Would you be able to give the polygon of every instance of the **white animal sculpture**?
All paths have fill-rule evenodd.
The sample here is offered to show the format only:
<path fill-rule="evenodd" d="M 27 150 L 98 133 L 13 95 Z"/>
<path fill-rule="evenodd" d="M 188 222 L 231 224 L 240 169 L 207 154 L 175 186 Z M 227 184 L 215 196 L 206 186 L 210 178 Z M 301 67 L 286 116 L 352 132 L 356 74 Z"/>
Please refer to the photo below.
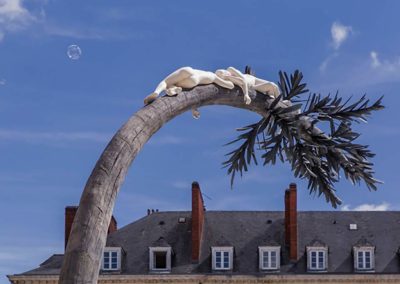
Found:
<path fill-rule="evenodd" d="M 236 85 L 242 88 L 246 104 L 251 104 L 251 99 L 249 95 L 249 91 L 255 90 L 271 97 L 276 98 L 280 93 L 280 89 L 275 83 L 261 79 L 249 74 L 244 74 L 239 71 L 233 67 L 229 67 L 226 71 L 225 69 L 220 69 L 215 72 L 217 76 L 228 81 L 230 81 Z"/>
<path fill-rule="evenodd" d="M 222 87 L 229 89 L 234 89 L 234 83 L 230 81 L 225 80 L 219 77 L 214 73 L 206 71 L 198 70 L 194 69 L 190 67 L 184 67 L 179 69 L 167 76 L 164 80 L 160 82 L 155 91 L 144 99 L 144 104 L 146 105 L 152 102 L 159 96 L 161 92 L 165 91 L 168 96 L 173 96 L 178 94 L 182 92 L 182 88 L 192 88 L 198 85 L 201 85 L 214 83 Z"/>
<path fill-rule="evenodd" d="M 261 79 L 249 74 L 244 74 L 231 66 L 227 70 L 223 69 L 218 69 L 215 73 L 194 69 L 190 67 L 182 67 L 169 75 L 162 81 L 160 82 L 155 91 L 144 99 L 144 104 L 146 105 L 152 102 L 164 91 L 169 96 L 177 95 L 182 92 L 182 88 L 192 88 L 198 85 L 202 85 L 214 83 L 224 88 L 231 89 L 236 85 L 242 88 L 244 95 L 245 104 L 251 104 L 251 99 L 248 92 L 254 90 L 273 97 L 277 97 L 280 93 L 279 87 L 274 83 Z M 195 107 L 192 112 L 194 118 L 200 118 L 200 113 Z"/>

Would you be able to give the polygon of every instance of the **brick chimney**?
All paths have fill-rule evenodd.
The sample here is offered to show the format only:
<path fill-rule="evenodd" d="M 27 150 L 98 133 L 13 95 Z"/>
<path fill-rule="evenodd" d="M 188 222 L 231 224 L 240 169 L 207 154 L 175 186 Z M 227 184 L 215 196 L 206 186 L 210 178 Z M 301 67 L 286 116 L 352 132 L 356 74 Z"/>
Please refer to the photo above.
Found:
<path fill-rule="evenodd" d="M 201 244 L 204 219 L 204 213 L 205 209 L 201 192 L 198 182 L 193 182 L 192 185 L 192 262 L 196 263 L 199 261 Z"/>
<path fill-rule="evenodd" d="M 78 209 L 78 206 L 67 206 L 65 209 L 65 248 L 66 248 L 68 241 L 74 218 Z M 116 219 L 112 215 L 108 230 L 108 234 L 109 234 L 116 231 L 117 229 L 117 223 Z"/>
<path fill-rule="evenodd" d="M 295 183 L 291 183 L 289 187 L 285 192 L 285 243 L 289 250 L 289 257 L 290 261 L 297 261 L 298 252 L 297 245 L 298 247 L 297 221 L 297 187 Z"/>

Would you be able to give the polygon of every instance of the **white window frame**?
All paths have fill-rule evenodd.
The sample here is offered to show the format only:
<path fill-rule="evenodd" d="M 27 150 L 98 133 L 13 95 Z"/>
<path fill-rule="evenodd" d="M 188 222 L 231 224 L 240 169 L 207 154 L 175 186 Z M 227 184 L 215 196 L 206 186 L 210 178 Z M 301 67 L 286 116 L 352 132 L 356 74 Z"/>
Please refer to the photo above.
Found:
<path fill-rule="evenodd" d="M 355 271 L 362 272 L 374 272 L 375 266 L 375 254 L 374 256 L 375 251 L 375 247 L 353 247 L 354 261 L 354 267 Z M 370 267 L 366 267 L 366 253 L 369 253 L 370 257 Z M 361 253 L 362 263 L 361 268 L 360 266 L 359 257 L 359 253 Z"/>
<path fill-rule="evenodd" d="M 149 270 L 153 272 L 170 272 L 171 270 L 171 257 L 172 251 L 171 247 L 149 247 Z M 156 252 L 166 252 L 166 268 L 155 268 L 155 264 L 154 253 Z"/>
<path fill-rule="evenodd" d="M 326 272 L 328 268 L 328 248 L 326 247 L 307 247 L 307 267 L 308 271 L 315 272 Z M 315 253 L 316 261 L 316 265 L 314 268 L 312 265 L 312 254 Z M 322 254 L 322 262 L 320 262 L 320 254 Z"/>
<path fill-rule="evenodd" d="M 212 269 L 217 271 L 222 270 L 232 270 L 233 266 L 233 247 L 212 247 Z M 217 267 L 216 256 L 217 252 L 223 253 L 221 254 L 224 255 L 226 253 L 228 253 L 228 261 L 229 259 L 228 267 L 225 267 L 224 264 L 224 259 L 223 261 L 224 256 L 223 255 L 222 257 L 221 263 L 221 267 Z"/>
<path fill-rule="evenodd" d="M 102 264 L 101 266 L 103 271 L 117 271 L 121 270 L 121 247 L 105 247 L 102 254 Z M 112 256 L 110 254 L 114 252 L 118 253 L 117 254 L 117 268 L 112 268 L 111 266 L 112 262 L 111 260 Z M 105 258 L 104 254 L 107 253 L 109 254 L 109 267 L 105 267 Z"/>
<path fill-rule="evenodd" d="M 259 246 L 259 269 L 262 270 L 275 270 L 275 271 L 280 269 L 280 253 L 281 247 L 279 246 Z M 271 257 L 272 253 L 275 253 L 275 266 L 271 266 Z M 268 260 L 269 260 L 267 265 L 264 265 L 264 254 L 267 253 L 268 255 Z"/>

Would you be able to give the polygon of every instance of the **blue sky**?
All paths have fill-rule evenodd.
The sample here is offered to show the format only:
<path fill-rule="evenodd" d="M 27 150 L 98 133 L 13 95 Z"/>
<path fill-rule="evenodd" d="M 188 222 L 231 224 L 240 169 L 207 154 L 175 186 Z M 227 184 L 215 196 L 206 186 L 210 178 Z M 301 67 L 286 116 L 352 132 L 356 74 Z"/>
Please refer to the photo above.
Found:
<path fill-rule="evenodd" d="M 142 107 L 142 101 L 167 74 L 182 66 L 191 66 L 198 69 L 211 70 L 233 66 L 243 70 L 245 65 L 251 65 L 259 77 L 277 82 L 279 69 L 289 72 L 300 68 L 310 89 L 324 94 L 338 90 L 345 97 L 366 94 L 373 100 L 384 94 L 386 109 L 374 114 L 368 123 L 357 125 L 356 129 L 361 132 L 360 143 L 368 144 L 377 155 L 373 160 L 377 177 L 385 182 L 376 192 L 369 192 L 364 185 L 353 186 L 345 180 L 336 185 L 343 202 L 342 210 L 372 209 L 400 210 L 398 163 L 400 156 L 397 146 L 400 136 L 398 112 L 400 81 L 399 1 L 200 1 L 110 1 L 2 0 L 0 4 L 0 213 L 0 283 L 7 282 L 3 275 L 23 272 L 35 267 L 53 253 L 63 253 L 64 227 L 64 206 L 78 204 L 83 187 L 96 161 L 115 131 L 135 112 Z M 290 182 L 298 182 L 299 210 L 333 210 L 323 199 L 308 194 L 305 182 L 294 178 L 287 164 L 279 164 L 273 167 L 253 167 L 230 191 L 229 178 L 220 166 L 230 148 L 221 146 L 237 136 L 234 129 L 256 121 L 259 117 L 246 111 L 222 107 L 201 108 L 201 118 L 195 121 L 188 112 L 168 124 L 154 136 L 135 160 L 117 199 L 114 213 L 120 227 L 145 215 L 147 207 L 162 210 L 190 210 L 190 183 L 197 179 L 207 197 L 205 201 L 208 210 L 283 210 L 283 192 Z M 79 60 L 70 60 L 65 52 L 71 43 L 80 46 L 82 54 Z"/>

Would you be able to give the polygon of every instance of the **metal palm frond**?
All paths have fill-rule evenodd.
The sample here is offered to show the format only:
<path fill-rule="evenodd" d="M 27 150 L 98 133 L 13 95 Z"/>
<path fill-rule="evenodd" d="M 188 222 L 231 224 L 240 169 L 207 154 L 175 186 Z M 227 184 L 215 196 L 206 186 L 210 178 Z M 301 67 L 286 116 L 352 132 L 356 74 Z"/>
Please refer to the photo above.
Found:
<path fill-rule="evenodd" d="M 376 190 L 379 181 L 373 177 L 373 165 L 368 159 L 374 156 L 367 146 L 353 143 L 361 135 L 353 131 L 351 127 L 353 122 L 365 121 L 372 111 L 383 109 L 382 97 L 372 104 L 365 95 L 355 102 L 349 103 L 350 99 L 344 102 L 336 93 L 333 97 L 329 95 L 309 94 L 305 104 L 298 97 L 307 92 L 306 84 L 301 82 L 303 77 L 302 73 L 297 70 L 290 77 L 284 72 L 279 72 L 279 85 L 282 91 L 281 95 L 274 99 L 266 98 L 266 106 L 267 116 L 254 124 L 238 129 L 242 133 L 234 140 L 226 145 L 242 142 L 239 147 L 227 154 L 228 160 L 223 163 L 231 177 L 231 186 L 233 185 L 235 174 L 239 172 L 241 176 L 248 168 L 252 161 L 257 164 L 255 149 L 256 144 L 262 152 L 263 165 L 274 164 L 277 160 L 290 162 L 295 177 L 308 179 L 308 186 L 310 193 L 323 194 L 328 202 L 335 208 L 341 203 L 335 192 L 334 183 L 338 181 L 341 172 L 354 184 L 363 181 L 370 190 Z M 323 122 L 329 123 L 329 131 L 322 131 L 317 125 Z"/>

